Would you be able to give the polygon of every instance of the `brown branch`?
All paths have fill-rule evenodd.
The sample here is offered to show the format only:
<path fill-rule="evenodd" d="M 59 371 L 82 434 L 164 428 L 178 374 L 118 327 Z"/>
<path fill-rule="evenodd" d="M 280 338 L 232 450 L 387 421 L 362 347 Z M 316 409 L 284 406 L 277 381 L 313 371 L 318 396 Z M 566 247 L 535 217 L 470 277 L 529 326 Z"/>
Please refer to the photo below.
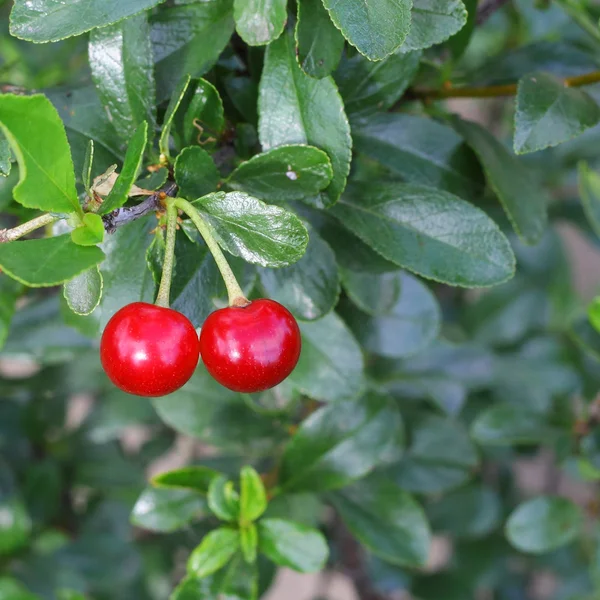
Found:
<path fill-rule="evenodd" d="M 454 98 L 487 98 L 509 96 L 513 96 L 517 94 L 518 88 L 518 83 L 498 85 L 491 86 L 455 87 L 450 86 L 439 89 L 416 89 L 411 91 L 409 97 L 413 99 L 418 99 L 426 101 Z M 600 82 L 600 71 L 595 71 L 582 75 L 563 79 L 564 87 L 579 87 L 589 85 Z"/>
<path fill-rule="evenodd" d="M 176 184 L 172 183 L 166 186 L 161 190 L 148 197 L 141 203 L 132 207 L 126 207 L 115 210 L 102 217 L 105 229 L 107 233 L 114 233 L 118 227 L 138 219 L 163 208 L 163 202 L 168 196 L 172 196 L 177 190 Z"/>
<path fill-rule="evenodd" d="M 481 25 L 485 23 L 492 15 L 506 4 L 507 4 L 508 0 L 489 0 L 485 2 L 478 8 L 476 20 L 477 25 Z"/>

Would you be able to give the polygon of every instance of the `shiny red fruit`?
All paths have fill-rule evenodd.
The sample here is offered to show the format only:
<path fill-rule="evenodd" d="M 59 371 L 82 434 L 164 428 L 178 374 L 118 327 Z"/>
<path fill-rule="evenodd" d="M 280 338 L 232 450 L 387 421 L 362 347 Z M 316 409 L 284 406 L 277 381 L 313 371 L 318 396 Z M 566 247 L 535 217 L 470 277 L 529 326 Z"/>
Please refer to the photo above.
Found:
<path fill-rule="evenodd" d="M 258 392 L 274 387 L 285 379 L 294 369 L 299 359 L 301 348 L 301 336 L 297 322 L 290 312 L 280 304 L 270 299 L 260 299 L 252 302 L 246 307 L 229 307 L 215 311 L 206 320 L 200 333 L 200 351 L 202 359 L 209 373 L 222 385 L 234 391 L 248 393 Z"/>
<path fill-rule="evenodd" d="M 145 303 L 140 302 L 127 305 L 118 311 L 109 321 L 102 336 L 100 351 L 103 368 L 113 383 L 123 391 L 139 396 L 156 397 L 167 395 L 182 387 L 192 376 L 199 360 L 199 346 L 198 337 L 192 323 L 182 314 L 174 310 Z"/>

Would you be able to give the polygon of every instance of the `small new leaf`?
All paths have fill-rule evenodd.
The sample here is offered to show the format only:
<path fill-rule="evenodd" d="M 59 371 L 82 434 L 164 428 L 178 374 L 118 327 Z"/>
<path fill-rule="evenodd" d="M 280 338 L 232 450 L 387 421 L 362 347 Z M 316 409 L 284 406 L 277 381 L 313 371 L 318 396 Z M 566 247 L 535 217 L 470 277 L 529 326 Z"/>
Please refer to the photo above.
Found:
<path fill-rule="evenodd" d="M 100 215 L 93 213 L 85 213 L 83 217 L 81 225 L 79 226 L 71 232 L 71 237 L 74 243 L 83 246 L 94 246 L 103 242 L 105 233 L 104 224 Z"/>
<path fill-rule="evenodd" d="M 249 523 L 240 528 L 240 543 L 243 556 L 247 563 L 253 563 L 256 561 L 258 544 L 258 533 L 256 525 L 253 523 Z"/>
<path fill-rule="evenodd" d="M 224 567 L 234 555 L 240 547 L 240 536 L 239 532 L 233 529 L 223 527 L 213 531 L 206 535 L 200 544 L 192 553 L 188 561 L 187 568 L 188 573 L 198 578 L 202 578 L 212 574 Z"/>
<path fill-rule="evenodd" d="M 240 504 L 239 497 L 234 488 L 234 484 L 221 474 L 220 476 L 214 477 L 210 483 L 208 491 L 208 504 L 210 509 L 219 519 L 229 522 L 237 521 L 240 515 Z"/>
<path fill-rule="evenodd" d="M 211 482 L 220 474 L 216 471 L 205 466 L 188 466 L 179 469 L 170 471 L 154 476 L 151 481 L 152 485 L 160 488 L 181 489 L 192 490 L 204 495 L 208 494 L 209 489 Z"/>
<path fill-rule="evenodd" d="M 242 523 L 251 522 L 259 518 L 265 511 L 267 507 L 267 497 L 265 487 L 261 478 L 254 468 L 247 466 L 242 468 L 240 475 L 240 519 Z"/>

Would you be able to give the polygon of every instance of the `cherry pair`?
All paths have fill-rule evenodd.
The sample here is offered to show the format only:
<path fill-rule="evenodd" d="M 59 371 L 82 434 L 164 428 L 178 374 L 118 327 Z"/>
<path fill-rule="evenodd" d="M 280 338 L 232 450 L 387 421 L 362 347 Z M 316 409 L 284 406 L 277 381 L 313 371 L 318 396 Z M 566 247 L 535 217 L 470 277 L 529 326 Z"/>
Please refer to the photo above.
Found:
<path fill-rule="evenodd" d="M 140 396 L 155 397 L 167 395 L 182 387 L 191 377 L 195 370 L 200 356 L 210 374 L 222 385 L 237 392 L 253 393 L 269 389 L 282 381 L 291 373 L 299 359 L 301 344 L 300 332 L 296 320 L 286 308 L 273 300 L 259 299 L 243 307 L 229 307 L 215 311 L 205 320 L 199 339 L 191 322 L 182 314 L 174 310 L 140 302 L 129 304 L 118 311 L 107 324 L 101 340 L 101 361 L 104 369 L 113 383 L 125 392 Z"/>

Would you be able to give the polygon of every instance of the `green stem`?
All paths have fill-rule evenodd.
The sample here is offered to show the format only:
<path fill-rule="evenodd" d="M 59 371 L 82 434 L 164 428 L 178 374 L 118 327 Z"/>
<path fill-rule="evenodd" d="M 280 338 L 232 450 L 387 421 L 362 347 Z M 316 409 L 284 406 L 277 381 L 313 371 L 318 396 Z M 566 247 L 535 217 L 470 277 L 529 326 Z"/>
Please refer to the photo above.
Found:
<path fill-rule="evenodd" d="M 213 256 L 224 280 L 227 289 L 229 300 L 229 305 L 241 307 L 249 305 L 249 302 L 242 290 L 221 249 L 212 234 L 209 227 L 195 207 L 187 201 L 178 197 L 175 201 L 175 206 L 188 215 L 200 233 Z"/>
<path fill-rule="evenodd" d="M 177 209 L 174 202 L 170 202 L 167 206 L 167 230 L 165 255 L 160 286 L 155 304 L 162 307 L 169 308 L 169 303 L 170 292 L 174 263 L 175 243 L 176 239 L 177 221 L 178 216 Z"/>
<path fill-rule="evenodd" d="M 56 222 L 59 218 L 50 214 L 44 214 L 18 226 L 11 229 L 0 230 L 0 243 L 10 242 L 15 241 L 28 234 L 38 229 Z"/>

